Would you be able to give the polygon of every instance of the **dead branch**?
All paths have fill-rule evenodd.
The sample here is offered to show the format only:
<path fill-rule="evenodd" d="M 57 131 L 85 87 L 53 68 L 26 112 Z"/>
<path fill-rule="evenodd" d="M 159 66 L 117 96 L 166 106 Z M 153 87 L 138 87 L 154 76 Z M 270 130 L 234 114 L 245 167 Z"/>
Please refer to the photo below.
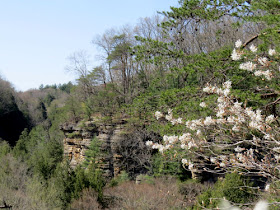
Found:
<path fill-rule="evenodd" d="M 260 36 L 262 35 L 266 35 L 268 33 L 260 33 L 262 34 L 258 34 L 252 37 L 245 42 L 242 46 L 242 48 L 244 48 L 249 44 L 255 40 Z M 275 31 L 278 33 L 280 33 L 280 30 Z"/>

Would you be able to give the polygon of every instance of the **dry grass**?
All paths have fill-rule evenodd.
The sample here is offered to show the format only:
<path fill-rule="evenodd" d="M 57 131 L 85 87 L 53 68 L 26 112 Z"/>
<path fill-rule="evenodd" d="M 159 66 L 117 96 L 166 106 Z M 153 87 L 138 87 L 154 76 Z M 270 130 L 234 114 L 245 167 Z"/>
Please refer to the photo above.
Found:
<path fill-rule="evenodd" d="M 104 195 L 114 198 L 114 202 L 111 204 L 109 209 L 118 209 L 135 210 L 139 209 L 143 210 L 147 209 L 151 210 L 156 209 L 181 209 L 185 207 L 186 203 L 184 200 L 184 196 L 179 193 L 177 184 L 175 179 L 160 178 L 155 180 L 153 184 L 141 183 L 143 184 L 135 184 L 135 182 L 131 181 L 123 183 L 118 186 L 105 189 Z"/>
<path fill-rule="evenodd" d="M 104 189 L 104 203 L 108 208 L 105 209 L 136 210 L 153 210 L 184 209 L 189 208 L 195 204 L 197 196 L 210 187 L 210 184 L 203 184 L 197 183 L 190 181 L 184 183 L 178 184 L 174 178 L 156 178 L 149 183 L 145 183 L 137 184 L 133 181 L 127 181 L 122 183 L 117 186 L 112 187 L 108 187 Z M 74 201 L 71 206 L 72 210 L 84 209 L 91 210 L 98 209 L 102 209 L 100 204 L 98 204 L 97 197 L 97 193 L 92 190 L 84 190 L 80 199 Z"/>
<path fill-rule="evenodd" d="M 101 209 L 101 205 L 97 202 L 98 197 L 97 193 L 92 189 L 84 189 L 81 196 L 78 200 L 74 200 L 72 204 L 71 205 L 70 209 L 73 210 L 94 210 Z"/>

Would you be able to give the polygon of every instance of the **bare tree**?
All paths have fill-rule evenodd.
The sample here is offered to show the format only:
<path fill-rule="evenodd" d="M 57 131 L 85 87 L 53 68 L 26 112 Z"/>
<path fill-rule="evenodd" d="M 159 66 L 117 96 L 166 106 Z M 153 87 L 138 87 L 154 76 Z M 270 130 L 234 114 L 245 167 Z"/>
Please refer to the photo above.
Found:
<path fill-rule="evenodd" d="M 88 77 L 91 68 L 90 63 L 90 55 L 85 51 L 78 51 L 80 52 L 76 52 L 69 56 L 68 59 L 70 63 L 69 65 L 65 67 L 66 70 L 70 72 L 73 72 L 78 75 L 78 79 L 77 80 L 81 87 L 82 93 L 83 91 L 84 98 L 88 97 L 92 92 L 92 88 L 89 80 Z"/>

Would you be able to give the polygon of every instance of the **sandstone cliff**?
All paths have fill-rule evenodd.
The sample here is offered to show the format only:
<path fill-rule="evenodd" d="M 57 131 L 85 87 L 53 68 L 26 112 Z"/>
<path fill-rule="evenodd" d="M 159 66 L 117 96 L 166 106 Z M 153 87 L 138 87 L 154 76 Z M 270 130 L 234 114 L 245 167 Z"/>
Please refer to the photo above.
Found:
<path fill-rule="evenodd" d="M 102 154 L 100 157 L 100 168 L 104 171 L 104 175 L 108 177 L 112 177 L 116 176 L 120 173 L 121 167 L 121 161 L 122 156 L 117 153 L 116 145 L 122 138 L 122 134 L 125 128 L 126 124 L 126 120 L 122 120 L 112 123 L 100 123 L 93 121 L 82 122 L 76 123 L 66 123 L 61 126 L 61 130 L 63 131 L 65 136 L 64 143 L 64 154 L 66 158 L 68 158 L 72 167 L 76 167 L 77 165 L 82 163 L 85 159 L 85 151 L 88 149 L 92 139 L 96 136 L 98 140 L 102 142 L 101 148 Z"/>

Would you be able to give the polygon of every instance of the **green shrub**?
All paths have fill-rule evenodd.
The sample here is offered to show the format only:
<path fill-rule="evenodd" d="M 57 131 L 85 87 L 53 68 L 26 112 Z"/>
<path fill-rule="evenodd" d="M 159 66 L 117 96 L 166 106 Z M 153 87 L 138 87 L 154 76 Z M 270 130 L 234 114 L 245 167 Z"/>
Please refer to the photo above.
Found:
<path fill-rule="evenodd" d="M 183 168 L 182 165 L 180 157 L 175 152 L 171 150 L 164 153 L 167 155 L 163 156 L 162 154 L 158 153 L 154 154 L 152 160 L 152 173 L 156 176 L 160 177 L 161 176 L 168 176 L 170 175 L 175 177 L 178 178 L 183 181 L 189 179 L 190 177 L 190 173 Z"/>
<path fill-rule="evenodd" d="M 0 158 L 8 154 L 9 153 L 11 149 L 9 144 L 7 144 L 9 143 L 0 139 Z"/>
<path fill-rule="evenodd" d="M 128 173 L 125 171 L 121 171 L 121 173 L 116 177 L 112 179 L 109 185 L 109 186 L 114 187 L 112 186 L 116 186 L 122 183 L 130 180 Z"/>
<path fill-rule="evenodd" d="M 191 179 L 186 180 L 188 181 L 180 182 L 178 184 L 178 192 L 182 195 L 184 195 L 186 203 L 186 206 L 190 207 L 194 205 L 196 201 L 197 196 L 202 194 L 202 193 L 207 191 L 211 186 L 211 183 L 201 183 L 197 180 Z"/>
<path fill-rule="evenodd" d="M 220 180 L 215 183 L 214 187 L 209 189 L 200 195 L 197 202 L 196 209 L 200 209 L 202 207 L 200 206 L 207 208 L 214 208 L 218 206 L 221 200 L 225 198 L 229 201 L 233 203 L 240 204 L 249 203 L 253 201 L 256 197 L 256 190 L 257 189 L 253 188 L 253 183 L 251 182 L 246 178 L 236 173 L 226 174 L 225 178 Z"/>
<path fill-rule="evenodd" d="M 143 175 L 143 179 L 142 179 L 144 183 L 151 184 L 155 184 L 155 178 L 152 176 L 147 175 Z"/>
<path fill-rule="evenodd" d="M 269 207 L 270 210 L 275 210 L 279 209 L 280 195 L 280 183 L 278 182 L 274 182 L 270 184 L 269 189 L 265 192 L 263 196 L 265 201 L 266 199 L 271 205 Z"/>

